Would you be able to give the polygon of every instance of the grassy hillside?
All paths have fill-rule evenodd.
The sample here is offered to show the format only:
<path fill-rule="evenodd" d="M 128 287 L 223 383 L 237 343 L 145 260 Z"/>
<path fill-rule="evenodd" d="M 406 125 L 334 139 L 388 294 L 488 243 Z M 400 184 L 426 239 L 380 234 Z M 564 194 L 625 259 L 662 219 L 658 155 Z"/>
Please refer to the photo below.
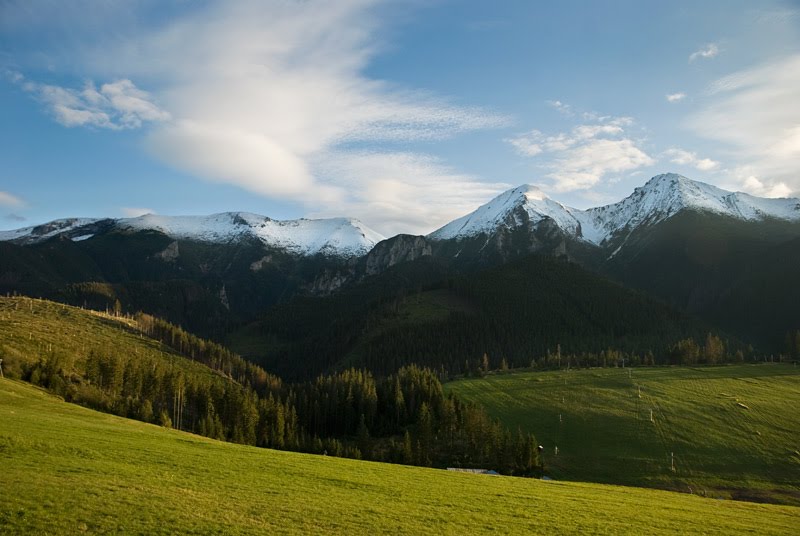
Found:
<path fill-rule="evenodd" d="M 60 401 L 28 384 L 0 379 L 0 532 L 6 534 L 91 533 L 267 533 L 271 534 L 334 533 L 530 533 L 733 534 L 737 533 L 794 534 L 800 521 L 800 508 L 714 500 L 683 494 L 608 486 L 450 473 L 443 471 L 281 452 L 224 443 L 96 412 Z"/>
<path fill-rule="evenodd" d="M 800 369 L 789 365 L 766 364 L 699 368 L 665 368 L 601 369 L 501 374 L 444 384 L 446 388 L 463 398 L 484 405 L 490 414 L 508 425 L 534 431 L 545 450 L 546 473 L 559 480 L 581 480 L 673 489 L 719 496 L 800 504 L 800 381 Z M 671 471 L 671 455 L 675 454 L 675 472 Z"/>
<path fill-rule="evenodd" d="M 143 362 L 156 361 L 192 373 L 207 375 L 213 374 L 207 367 L 188 361 L 166 346 L 152 339 L 142 336 L 132 320 L 81 309 L 45 300 L 18 297 L 14 298 L 0 297 L 0 356 L 3 360 L 3 368 L 7 376 L 20 377 L 26 365 L 54 356 L 65 361 L 63 368 L 82 372 L 84 358 L 91 353 L 101 353 L 114 352 Z"/>

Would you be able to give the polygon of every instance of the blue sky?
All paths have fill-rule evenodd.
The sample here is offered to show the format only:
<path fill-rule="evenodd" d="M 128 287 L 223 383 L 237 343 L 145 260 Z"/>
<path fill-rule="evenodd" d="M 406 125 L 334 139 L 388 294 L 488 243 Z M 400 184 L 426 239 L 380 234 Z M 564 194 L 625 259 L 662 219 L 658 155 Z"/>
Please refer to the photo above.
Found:
<path fill-rule="evenodd" d="M 657 173 L 673 171 L 726 188 L 764 196 L 800 194 L 800 4 L 795 1 L 642 2 L 638 1 L 443 1 L 141 0 L 9 0 L 0 6 L 0 229 L 15 228 L 64 217 L 123 217 L 145 213 L 196 214 L 241 210 L 277 218 L 354 216 L 385 235 L 428 232 L 473 209 L 509 187 L 531 182 L 563 203 L 581 208 L 617 201 Z"/>

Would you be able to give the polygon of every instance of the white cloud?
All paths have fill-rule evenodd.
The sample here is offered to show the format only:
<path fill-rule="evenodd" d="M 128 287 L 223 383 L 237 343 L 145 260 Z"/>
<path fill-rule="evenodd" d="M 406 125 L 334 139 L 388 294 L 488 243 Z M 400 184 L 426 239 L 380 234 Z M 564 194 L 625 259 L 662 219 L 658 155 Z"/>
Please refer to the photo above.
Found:
<path fill-rule="evenodd" d="M 20 198 L 9 193 L 4 191 L 0 191 L 0 205 L 4 206 L 13 207 L 19 207 L 25 205 L 24 201 Z"/>
<path fill-rule="evenodd" d="M 144 146 L 156 157 L 173 166 L 209 181 L 233 184 L 256 194 L 303 204 L 310 213 L 375 215 L 365 221 L 389 234 L 432 226 L 437 214 L 451 213 L 445 197 L 428 199 L 430 210 L 403 200 L 401 193 L 424 182 L 428 192 L 482 189 L 478 180 L 458 174 L 444 165 L 408 152 L 408 144 L 448 138 L 465 132 L 506 126 L 509 118 L 479 108 L 454 104 L 444 98 L 411 88 L 403 88 L 364 74 L 371 60 L 384 46 L 377 0 L 354 0 L 287 2 L 280 0 L 211 0 L 176 19 L 167 19 L 155 29 L 121 25 L 111 38 L 104 29 L 101 42 L 79 49 L 81 65 L 97 79 L 118 81 L 94 91 L 60 93 L 51 107 L 56 118 L 65 124 L 128 127 L 147 121 L 162 121 L 148 132 Z M 131 81 L 146 81 L 157 99 L 139 93 Z M 393 187 L 375 187 L 378 177 L 391 177 Z M 346 179 L 329 173 L 334 167 L 348 170 Z M 365 157 L 380 142 L 382 157 Z M 387 207 L 380 212 L 358 203 Z M 370 191 L 370 195 L 356 196 L 353 191 Z"/>
<path fill-rule="evenodd" d="M 664 152 L 664 156 L 670 159 L 670 162 L 681 165 L 691 166 L 700 171 L 711 171 L 719 167 L 719 162 L 713 160 L 708 158 L 699 158 L 696 153 L 677 148 L 671 148 Z"/>
<path fill-rule="evenodd" d="M 126 217 L 137 217 L 148 214 L 155 214 L 154 210 L 148 208 L 126 207 L 121 207 L 120 210 L 122 214 Z"/>
<path fill-rule="evenodd" d="M 672 103 L 681 101 L 686 98 L 686 94 L 682 92 L 675 92 L 677 93 L 667 94 L 665 97 L 668 102 Z"/>
<path fill-rule="evenodd" d="M 87 82 L 82 90 L 74 89 L 28 81 L 19 73 L 11 73 L 10 79 L 32 94 L 49 109 L 56 121 L 67 127 L 88 126 L 112 129 L 137 128 L 144 122 L 156 122 L 170 120 L 170 115 L 152 102 L 149 94 L 137 88 L 130 80 L 124 79 L 101 85 L 99 92 L 92 82 Z"/>
<path fill-rule="evenodd" d="M 335 177 L 345 192 L 334 207 L 315 212 L 314 216 L 323 217 L 348 214 L 367 222 L 378 231 L 388 236 L 393 228 L 412 233 L 427 233 L 471 211 L 512 185 L 501 183 L 486 183 L 473 176 L 461 174 L 449 167 L 436 157 L 406 152 L 340 152 L 322 157 L 321 174 L 326 177 Z M 372 178 L 367 182 L 362 181 L 365 176 Z"/>
<path fill-rule="evenodd" d="M 783 184 L 794 192 L 800 192 L 800 176 L 798 165 L 800 159 L 800 53 L 771 63 L 763 64 L 750 69 L 734 73 L 716 81 L 712 84 L 707 95 L 707 103 L 703 109 L 689 119 L 688 126 L 698 135 L 722 143 L 722 148 L 728 150 L 742 187 L 747 187 L 745 182 L 750 176 L 757 177 L 769 192 Z"/>
<path fill-rule="evenodd" d="M 632 139 L 592 139 L 558 156 L 553 164 L 554 170 L 549 176 L 554 182 L 553 187 L 556 192 L 564 192 L 592 187 L 599 183 L 604 176 L 610 173 L 619 173 L 654 164 L 654 160 L 639 148 Z"/>
<path fill-rule="evenodd" d="M 784 183 L 779 181 L 766 184 L 756 177 L 751 175 L 745 178 L 741 183 L 742 186 L 745 191 L 757 196 L 774 198 L 781 197 L 789 197 L 792 193 L 791 189 Z"/>
<path fill-rule="evenodd" d="M 711 43 L 706 45 L 702 48 L 692 53 L 689 57 L 689 62 L 692 62 L 698 59 L 710 59 L 715 57 L 719 54 L 720 50 L 717 44 Z"/>
<path fill-rule="evenodd" d="M 557 192 L 566 192 L 591 188 L 612 173 L 619 173 L 634 170 L 641 167 L 652 165 L 655 161 L 640 148 L 634 140 L 625 136 L 625 128 L 633 124 L 633 120 L 628 117 L 601 117 L 597 123 L 577 125 L 570 131 L 547 136 L 536 129 L 505 140 L 524 156 L 542 158 L 541 166 L 547 171 L 546 178 L 551 180 L 551 188 Z"/>

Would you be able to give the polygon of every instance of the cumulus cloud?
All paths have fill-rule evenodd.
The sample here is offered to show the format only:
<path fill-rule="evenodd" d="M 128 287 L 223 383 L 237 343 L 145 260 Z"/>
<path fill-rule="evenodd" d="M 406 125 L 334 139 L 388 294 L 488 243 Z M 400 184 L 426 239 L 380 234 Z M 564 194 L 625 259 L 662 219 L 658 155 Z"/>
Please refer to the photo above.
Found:
<path fill-rule="evenodd" d="M 21 86 L 25 91 L 31 93 L 46 106 L 56 121 L 67 127 L 89 126 L 112 129 L 125 129 L 142 127 L 143 122 L 156 122 L 169 120 L 170 115 L 152 102 L 152 98 L 148 93 L 137 88 L 130 80 L 121 79 L 111 83 L 102 84 L 98 90 L 92 81 L 87 82 L 81 90 L 34 82 L 26 80 L 21 73 L 10 73 L 10 79 Z"/>
<path fill-rule="evenodd" d="M 677 148 L 671 148 L 664 152 L 664 156 L 669 159 L 672 163 L 694 167 L 696 169 L 702 171 L 711 171 L 717 169 L 720 163 L 708 158 L 699 158 L 696 153 Z"/>
<path fill-rule="evenodd" d="M 693 62 L 698 59 L 711 59 L 715 57 L 719 54 L 720 50 L 717 44 L 713 43 L 710 43 L 689 55 L 689 62 Z"/>
<path fill-rule="evenodd" d="M 10 193 L 4 191 L 0 191 L 0 205 L 10 207 L 15 207 L 24 206 L 24 201 L 20 198 Z"/>
<path fill-rule="evenodd" d="M 792 192 L 790 188 L 784 183 L 779 181 L 775 181 L 770 183 L 766 183 L 754 176 L 749 175 L 740 182 L 744 190 L 754 195 L 765 197 L 777 198 L 790 196 Z"/>
<path fill-rule="evenodd" d="M 412 189 L 422 184 L 429 190 L 481 192 L 480 180 L 457 173 L 443 163 L 409 152 L 409 145 L 449 138 L 466 132 L 509 125 L 509 118 L 474 106 L 464 106 L 416 88 L 406 88 L 366 75 L 368 65 L 385 46 L 378 0 L 354 0 L 287 2 L 279 0 L 210 0 L 157 26 L 128 33 L 124 28 L 110 38 L 79 50 L 81 64 L 97 79 L 116 81 L 95 91 L 39 88 L 37 93 L 49 103 L 55 117 L 64 124 L 127 128 L 149 121 L 155 124 L 146 135 L 145 146 L 152 155 L 172 166 L 209 181 L 232 184 L 259 195 L 303 204 L 310 213 L 375 215 L 366 222 L 389 233 L 436 227 L 451 210 L 444 196 L 418 201 L 423 197 Z M 154 99 L 133 84 L 145 80 Z M 353 189 L 370 193 L 354 197 Z M 382 211 L 372 211 L 372 206 L 387 207 Z"/>
<path fill-rule="evenodd" d="M 540 165 L 547 171 L 546 178 L 550 179 L 552 189 L 557 192 L 565 192 L 588 189 L 596 185 L 610 174 L 631 171 L 641 167 L 652 165 L 655 161 L 638 146 L 636 141 L 626 136 L 626 127 L 632 125 L 633 119 L 626 117 L 602 117 L 598 123 L 577 125 L 569 131 L 547 136 L 536 129 L 505 140 L 524 156 L 535 157 L 540 155 L 545 158 Z"/>
<path fill-rule="evenodd" d="M 722 143 L 722 147 L 728 150 L 741 187 L 757 195 L 764 192 L 783 192 L 783 184 L 787 191 L 800 192 L 800 174 L 797 169 L 800 158 L 800 89 L 800 53 L 783 59 L 731 74 L 714 82 L 707 93 L 705 106 L 688 120 L 688 125 L 697 135 Z M 759 186 L 751 177 L 764 187 Z"/>
<path fill-rule="evenodd" d="M 677 93 L 667 94 L 665 97 L 668 102 L 672 103 L 681 101 L 686 98 L 686 94 L 682 92 L 675 92 Z"/>

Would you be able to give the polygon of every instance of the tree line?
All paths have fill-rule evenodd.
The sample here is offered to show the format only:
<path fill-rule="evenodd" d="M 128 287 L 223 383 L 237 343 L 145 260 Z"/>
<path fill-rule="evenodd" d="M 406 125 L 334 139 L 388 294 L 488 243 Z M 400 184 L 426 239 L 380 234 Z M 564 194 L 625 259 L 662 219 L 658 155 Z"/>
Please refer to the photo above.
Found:
<path fill-rule="evenodd" d="M 172 354 L 129 354 L 111 349 L 76 355 L 51 349 L 22 367 L 22 378 L 74 402 L 118 415 L 231 442 L 280 449 L 389 462 L 438 467 L 450 466 L 492 468 L 503 474 L 531 475 L 539 463 L 535 438 L 530 434 L 512 433 L 478 407 L 444 394 L 438 372 L 411 364 L 386 377 L 377 378 L 364 369 L 350 369 L 317 377 L 313 381 L 287 384 L 215 343 L 200 339 L 170 324 L 146 315 L 137 315 L 138 328 L 194 360 L 194 364 Z"/>

